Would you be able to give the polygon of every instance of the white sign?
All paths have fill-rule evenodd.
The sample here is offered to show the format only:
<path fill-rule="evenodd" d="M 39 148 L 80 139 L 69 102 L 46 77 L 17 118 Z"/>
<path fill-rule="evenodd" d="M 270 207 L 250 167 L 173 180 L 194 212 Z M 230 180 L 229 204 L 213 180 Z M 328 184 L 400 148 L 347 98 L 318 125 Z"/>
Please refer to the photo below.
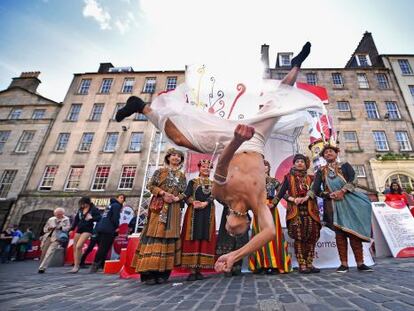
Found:
<path fill-rule="evenodd" d="M 374 235 L 375 241 L 385 240 L 393 256 L 397 258 L 410 257 L 414 257 L 414 220 L 408 208 L 401 202 L 397 201 L 393 202 L 373 202 L 372 207 L 376 222 L 373 223 L 378 225 L 380 230 L 374 228 Z M 381 248 L 377 250 L 381 252 Z"/>
<path fill-rule="evenodd" d="M 129 224 L 132 219 L 134 216 L 134 211 L 132 207 L 128 206 L 124 206 L 121 211 L 120 215 L 120 219 L 119 224 Z"/>

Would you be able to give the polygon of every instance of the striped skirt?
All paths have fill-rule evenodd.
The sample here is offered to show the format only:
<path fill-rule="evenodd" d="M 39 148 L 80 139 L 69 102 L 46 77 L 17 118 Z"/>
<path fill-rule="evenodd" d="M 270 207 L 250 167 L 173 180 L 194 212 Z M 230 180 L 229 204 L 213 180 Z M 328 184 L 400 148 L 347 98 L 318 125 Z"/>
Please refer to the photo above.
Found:
<path fill-rule="evenodd" d="M 280 222 L 279 213 L 277 207 L 270 210 L 275 224 L 276 232 L 276 239 L 271 241 L 257 251 L 250 255 L 249 260 L 249 270 L 254 272 L 263 269 L 272 269 L 277 270 L 281 273 L 286 273 L 292 271 L 291 262 L 291 258 L 288 252 L 288 244 L 285 240 Z M 252 228 L 252 237 L 259 233 L 259 228 L 256 220 L 254 217 Z"/>

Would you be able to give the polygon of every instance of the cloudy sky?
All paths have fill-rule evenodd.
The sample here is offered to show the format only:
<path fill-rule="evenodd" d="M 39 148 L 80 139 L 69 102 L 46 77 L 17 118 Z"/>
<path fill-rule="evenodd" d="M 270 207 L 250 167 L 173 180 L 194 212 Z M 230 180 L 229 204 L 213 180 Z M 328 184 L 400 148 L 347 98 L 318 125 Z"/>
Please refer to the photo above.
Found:
<path fill-rule="evenodd" d="M 312 54 L 303 67 L 343 67 L 366 30 L 372 32 L 379 51 L 383 54 L 414 54 L 414 3 L 409 0 L 344 0 L 340 1 L 328 0 L 277 1 L 271 0 L 97 0 L 0 0 L 0 89 L 6 89 L 12 78 L 17 76 L 23 71 L 41 71 L 39 93 L 56 101 L 62 101 L 74 73 L 97 71 L 100 62 L 111 62 L 116 66 L 131 66 L 136 70 L 183 70 L 186 64 L 198 63 L 217 64 L 221 66 L 238 65 L 242 67 L 259 59 L 261 45 L 265 43 L 270 45 L 271 66 L 275 64 L 276 52 L 297 52 L 306 40 L 312 41 Z"/>

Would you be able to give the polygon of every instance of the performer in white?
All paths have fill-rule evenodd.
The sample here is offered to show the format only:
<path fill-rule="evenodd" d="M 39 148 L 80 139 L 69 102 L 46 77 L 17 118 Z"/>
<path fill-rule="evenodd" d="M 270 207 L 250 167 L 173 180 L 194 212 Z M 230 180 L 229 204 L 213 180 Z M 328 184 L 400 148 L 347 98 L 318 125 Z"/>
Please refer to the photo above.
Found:
<path fill-rule="evenodd" d="M 272 132 L 282 132 L 287 129 L 301 126 L 306 120 L 306 109 L 322 109 L 322 103 L 317 97 L 310 93 L 293 87 L 298 75 L 302 63 L 310 53 L 311 44 L 307 42 L 300 53 L 291 61 L 292 69 L 279 84 L 272 80 L 265 83 L 267 91 L 257 98 L 259 103 L 251 103 L 262 107 L 255 116 L 242 120 L 232 120 L 224 119 L 192 107 L 187 102 L 185 84 L 179 86 L 176 90 L 160 95 L 152 102 L 151 106 L 145 104 L 140 98 L 133 96 L 128 99 L 126 106 L 118 111 L 115 119 L 119 122 L 136 112 L 143 113 L 156 127 L 164 132 L 168 138 L 178 145 L 202 153 L 211 153 L 217 151 L 220 155 L 214 176 L 213 195 L 217 200 L 229 206 L 230 213 L 227 220 L 226 228 L 229 234 L 236 235 L 244 233 L 249 227 L 247 212 L 250 208 L 257 218 L 261 231 L 242 248 L 220 257 L 216 264 L 216 271 L 230 271 L 234 262 L 255 251 L 275 237 L 275 230 L 271 214 L 266 206 L 265 171 L 263 159 L 265 143 Z M 301 110 L 305 114 L 296 114 Z"/>

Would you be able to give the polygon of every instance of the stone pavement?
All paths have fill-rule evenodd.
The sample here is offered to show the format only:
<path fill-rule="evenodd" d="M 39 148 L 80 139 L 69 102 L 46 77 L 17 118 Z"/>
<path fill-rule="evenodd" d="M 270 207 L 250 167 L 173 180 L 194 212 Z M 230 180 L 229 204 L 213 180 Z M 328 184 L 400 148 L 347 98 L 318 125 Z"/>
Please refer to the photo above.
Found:
<path fill-rule="evenodd" d="M 30 261 L 0 265 L 0 310 L 52 310 L 67 311 L 96 310 L 135 310 L 139 311 L 154 310 L 158 311 L 167 310 L 215 310 L 219 311 L 240 310 L 283 310 L 287 311 L 302 310 L 313 310 L 317 311 L 334 310 L 414 310 L 414 259 L 398 259 L 387 258 L 378 260 L 373 273 L 360 273 L 353 269 L 347 274 L 339 275 L 331 269 L 312 275 L 301 275 L 296 272 L 286 275 L 278 275 L 274 276 L 245 274 L 240 277 L 226 278 L 221 275 L 211 276 L 204 281 L 188 282 L 181 278 L 172 278 L 169 283 L 158 286 L 144 286 L 136 280 L 122 280 L 117 275 L 87 274 L 87 270 L 82 270 L 77 275 L 65 274 L 69 267 L 51 268 L 43 275 L 37 274 L 37 262 Z"/>

